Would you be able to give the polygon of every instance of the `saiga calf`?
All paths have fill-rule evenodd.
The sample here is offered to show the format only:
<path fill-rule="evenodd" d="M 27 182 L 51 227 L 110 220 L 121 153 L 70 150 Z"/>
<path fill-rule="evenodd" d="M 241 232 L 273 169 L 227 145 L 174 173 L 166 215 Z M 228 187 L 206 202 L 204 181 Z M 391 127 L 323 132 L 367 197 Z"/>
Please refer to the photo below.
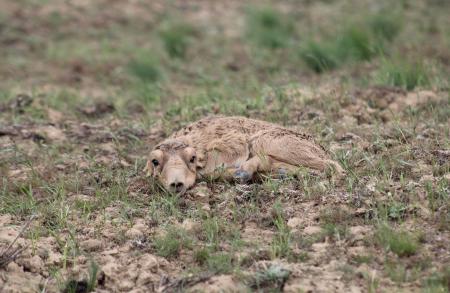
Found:
<path fill-rule="evenodd" d="M 262 172 L 266 173 L 275 172 L 279 174 L 294 171 L 301 166 L 321 171 L 331 167 L 339 174 L 343 174 L 343 169 L 335 161 L 331 160 L 325 150 L 315 142 L 312 136 L 271 123 L 242 117 L 208 117 L 186 126 L 155 146 L 151 152 L 146 167 L 147 174 L 152 176 L 162 183 L 165 188 L 173 192 L 182 193 L 194 185 L 197 178 L 204 176 L 216 176 L 221 175 L 227 178 L 233 178 L 241 182 L 248 182 L 258 173 Z"/>

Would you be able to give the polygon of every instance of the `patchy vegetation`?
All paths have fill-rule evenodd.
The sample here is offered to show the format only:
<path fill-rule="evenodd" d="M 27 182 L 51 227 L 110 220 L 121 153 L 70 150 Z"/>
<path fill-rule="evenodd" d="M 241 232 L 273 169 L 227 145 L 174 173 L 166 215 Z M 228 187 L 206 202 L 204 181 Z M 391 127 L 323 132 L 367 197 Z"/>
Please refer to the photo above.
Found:
<path fill-rule="evenodd" d="M 195 33 L 195 29 L 189 24 L 185 23 L 168 23 L 164 25 L 163 24 L 160 32 L 160 36 L 163 42 L 166 51 L 170 57 L 175 58 L 185 58 L 186 56 L 189 45 Z"/>
<path fill-rule="evenodd" d="M 253 8 L 249 9 L 247 17 L 247 27 L 249 39 L 253 40 L 258 45 L 271 49 L 283 48 L 288 46 L 294 34 L 294 29 L 293 22 L 290 18 L 290 16 L 282 13 L 270 7 L 266 7 L 262 8 Z"/>
<path fill-rule="evenodd" d="M 395 231 L 386 225 L 382 225 L 379 229 L 377 233 L 377 238 L 380 244 L 388 250 L 393 252 L 399 256 L 409 256 L 414 255 L 417 251 L 419 246 L 417 240 L 411 235 L 407 232 L 403 231 Z"/>
<path fill-rule="evenodd" d="M 59 1 L 0 1 L 0 292 L 173 292 L 268 291 L 361 292 L 395 291 L 446 292 L 450 289 L 450 162 L 449 33 L 448 4 L 443 1 L 377 1 L 269 1 L 260 7 L 259 2 L 221 1 Z M 301 167 L 295 175 L 279 179 L 265 177 L 255 184 L 243 185 L 205 178 L 183 196 L 170 195 L 142 172 L 150 148 L 183 125 L 209 115 L 243 115 L 311 132 L 348 173 L 342 181 Z"/>
<path fill-rule="evenodd" d="M 396 60 L 384 60 L 381 65 L 377 74 L 377 81 L 379 84 L 391 86 L 399 87 L 403 88 L 407 90 L 412 90 L 418 87 L 425 87 L 429 86 L 431 82 L 428 71 L 426 68 L 426 65 L 419 61 L 414 61 L 410 62 L 402 60 L 401 61 L 401 57 Z"/>
<path fill-rule="evenodd" d="M 316 72 L 321 73 L 328 70 L 331 70 L 350 62 L 355 62 L 368 61 L 377 55 L 385 52 L 387 44 L 392 41 L 399 32 L 401 27 L 401 22 L 399 17 L 391 12 L 382 12 L 372 16 L 368 15 L 366 22 L 356 22 L 345 25 L 347 27 L 336 35 L 319 42 L 310 40 L 300 49 L 300 55 L 306 65 Z"/>

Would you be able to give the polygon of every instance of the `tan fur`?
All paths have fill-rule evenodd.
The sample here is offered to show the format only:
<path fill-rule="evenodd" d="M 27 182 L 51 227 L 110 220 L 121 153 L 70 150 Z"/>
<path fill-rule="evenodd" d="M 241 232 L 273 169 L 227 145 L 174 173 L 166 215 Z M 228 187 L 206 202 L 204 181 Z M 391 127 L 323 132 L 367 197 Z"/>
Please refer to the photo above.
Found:
<path fill-rule="evenodd" d="M 251 177 L 260 172 L 269 172 L 279 169 L 283 169 L 287 171 L 293 171 L 301 166 L 322 171 L 331 166 L 340 174 L 344 172 L 337 162 L 331 160 L 323 148 L 315 142 L 311 135 L 282 127 L 272 123 L 241 117 L 208 117 L 186 126 L 173 134 L 155 147 L 151 154 L 147 167 L 149 174 L 159 179 L 169 189 L 171 183 L 181 181 L 183 185 L 183 189 L 176 192 L 183 192 L 194 184 L 191 176 L 216 176 L 220 173 L 230 178 L 237 171 L 243 171 Z M 186 173 L 189 178 L 182 178 L 179 168 L 191 171 Z M 158 166 L 153 166 L 151 162 L 157 157 L 154 156 L 159 156 Z M 189 161 L 195 158 L 195 163 Z M 175 177 L 170 173 L 176 173 Z M 189 154 L 184 153 L 188 150 Z"/>

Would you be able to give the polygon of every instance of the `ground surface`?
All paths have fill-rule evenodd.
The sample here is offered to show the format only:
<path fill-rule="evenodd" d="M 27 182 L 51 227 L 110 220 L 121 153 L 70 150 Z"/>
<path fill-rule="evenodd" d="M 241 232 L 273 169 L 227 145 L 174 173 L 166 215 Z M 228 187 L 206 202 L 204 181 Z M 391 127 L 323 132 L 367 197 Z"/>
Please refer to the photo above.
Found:
<path fill-rule="evenodd" d="M 239 1 L 70 1 L 4 0 L 0 2 L 0 202 L 0 292 L 169 292 L 178 291 L 211 292 L 400 292 L 447 292 L 450 288 L 450 102 L 449 95 L 450 49 L 449 1 L 369 1 L 285 1 L 243 4 Z M 142 171 L 149 148 L 174 130 L 189 122 L 211 114 L 240 115 L 267 120 L 311 132 L 348 173 L 343 181 L 305 170 L 282 181 L 268 178 L 250 185 L 203 181 L 181 198 L 157 189 Z"/>

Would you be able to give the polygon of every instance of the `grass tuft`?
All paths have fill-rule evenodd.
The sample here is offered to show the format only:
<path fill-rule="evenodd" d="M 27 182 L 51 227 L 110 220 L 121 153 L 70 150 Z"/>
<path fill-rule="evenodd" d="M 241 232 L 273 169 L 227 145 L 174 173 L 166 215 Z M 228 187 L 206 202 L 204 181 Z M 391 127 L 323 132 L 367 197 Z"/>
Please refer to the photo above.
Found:
<path fill-rule="evenodd" d="M 190 25 L 186 23 L 178 22 L 165 24 L 160 31 L 160 37 L 164 45 L 164 47 L 168 55 L 173 58 L 185 58 L 189 46 L 195 33 L 195 29 Z"/>
<path fill-rule="evenodd" d="M 362 28 L 351 27 L 344 31 L 338 40 L 336 45 L 337 47 L 337 57 L 341 60 L 355 60 L 359 61 L 370 60 L 376 53 L 376 48 L 369 30 Z"/>
<path fill-rule="evenodd" d="M 216 217 L 205 219 L 202 225 L 204 235 L 203 235 L 207 242 L 209 247 L 213 249 L 217 249 L 219 245 L 220 241 L 220 233 L 223 232 L 220 226 L 219 220 Z"/>
<path fill-rule="evenodd" d="M 401 16 L 395 13 L 390 13 L 387 11 L 382 11 L 372 16 L 369 21 L 369 26 L 371 30 L 380 40 L 384 40 L 391 41 L 397 36 L 400 31 L 402 27 L 402 20 Z"/>
<path fill-rule="evenodd" d="M 418 241 L 414 236 L 409 233 L 405 231 L 396 231 L 392 229 L 388 226 L 384 224 L 379 227 L 377 232 L 376 237 L 379 243 L 388 250 L 393 252 L 399 256 L 402 257 L 414 255 L 417 251 L 419 247 Z"/>
<path fill-rule="evenodd" d="M 192 240 L 188 236 L 184 230 L 177 228 L 173 227 L 169 227 L 165 235 L 158 237 L 154 240 L 154 246 L 158 255 L 168 258 L 178 256 L 181 249 L 184 248 L 191 248 Z"/>
<path fill-rule="evenodd" d="M 8 213 L 19 216 L 28 216 L 34 213 L 37 208 L 37 204 L 35 196 L 32 181 L 28 184 L 22 184 L 15 186 L 16 192 L 6 190 L 6 183 L 5 186 L 5 190 L 2 191 L 2 199 L 0 203 L 0 213 Z"/>
<path fill-rule="evenodd" d="M 322 43 L 310 41 L 300 50 L 300 56 L 303 60 L 307 66 L 317 73 L 321 73 L 330 70 L 335 69 L 338 65 L 338 61 L 335 47 L 330 43 Z"/>
<path fill-rule="evenodd" d="M 130 62 L 128 66 L 130 73 L 142 81 L 148 83 L 152 83 L 156 82 L 161 79 L 162 73 L 160 69 L 158 60 L 154 56 L 148 55 L 140 55 L 135 58 Z"/>
<path fill-rule="evenodd" d="M 384 51 L 384 46 L 386 41 L 391 42 L 401 29 L 401 19 L 392 13 L 381 13 L 370 17 L 366 22 L 360 23 L 355 23 L 338 33 L 336 37 L 324 40 L 320 42 L 310 40 L 305 42 L 305 45 L 300 48 L 300 57 L 311 70 L 320 73 L 337 68 L 351 61 L 367 61 Z"/>
<path fill-rule="evenodd" d="M 212 255 L 210 255 L 207 260 L 208 269 L 218 274 L 222 274 L 229 273 L 233 270 L 233 260 L 232 255 L 228 253 L 222 252 L 223 253 L 219 253 Z"/>
<path fill-rule="evenodd" d="M 425 87 L 429 86 L 431 82 L 429 76 L 428 70 L 423 62 L 417 61 L 410 62 L 405 60 L 383 60 L 381 66 L 375 76 L 375 80 L 377 84 L 383 85 L 400 87 L 408 90 L 412 90 L 417 87 Z"/>
<path fill-rule="evenodd" d="M 67 293 L 71 293 L 86 292 L 86 293 L 95 291 L 95 289 L 97 282 L 97 275 L 99 270 L 99 266 L 94 262 L 91 262 L 89 269 L 89 275 L 88 280 L 82 280 L 76 281 L 78 280 L 71 279 L 67 281 L 62 292 Z"/>
<path fill-rule="evenodd" d="M 203 265 L 206 263 L 210 256 L 210 252 L 208 249 L 204 248 L 200 248 L 194 252 L 194 258 L 195 262 L 199 264 L 199 265 Z"/>
<path fill-rule="evenodd" d="M 442 292 L 449 292 L 450 288 L 450 266 L 446 266 L 440 270 L 440 272 L 434 274 L 425 280 L 423 286 L 424 284 L 423 292 L 437 292 L 435 293 Z"/>
<path fill-rule="evenodd" d="M 257 45 L 271 49 L 274 49 L 287 47 L 295 32 L 292 21 L 288 17 L 273 9 L 268 7 L 264 8 L 249 9 L 247 16 L 247 32 L 250 39 L 254 41 Z"/>
<path fill-rule="evenodd" d="M 274 215 L 273 222 L 277 230 L 272 241 L 271 247 L 272 253 L 272 258 L 278 258 L 287 257 L 291 256 L 292 251 L 290 246 L 292 239 L 292 237 L 290 229 L 287 225 L 286 221 L 283 215 L 283 211 L 280 202 L 276 202 L 273 208 Z"/>
<path fill-rule="evenodd" d="M 271 292 L 275 292 L 282 291 L 282 287 L 289 277 L 291 272 L 280 265 L 275 264 L 263 270 L 259 271 L 249 280 L 249 284 L 252 289 L 257 289 L 258 291 Z M 269 288 L 273 290 L 269 291 Z"/>

